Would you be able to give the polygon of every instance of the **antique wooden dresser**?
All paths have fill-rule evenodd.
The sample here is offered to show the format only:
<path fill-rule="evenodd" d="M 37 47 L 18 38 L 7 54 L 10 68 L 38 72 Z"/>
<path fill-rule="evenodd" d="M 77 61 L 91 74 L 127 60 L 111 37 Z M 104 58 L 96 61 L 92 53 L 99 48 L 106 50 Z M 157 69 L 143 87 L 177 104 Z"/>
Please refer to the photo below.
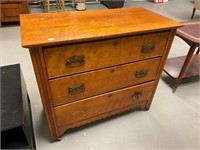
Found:
<path fill-rule="evenodd" d="M 147 111 L 151 104 L 164 65 L 177 28 L 182 25 L 179 23 L 142 8 L 126 8 L 121 9 L 101 10 L 95 10 L 80 12 L 70 12 L 22 15 L 20 18 L 22 46 L 29 49 L 37 80 L 42 100 L 43 106 L 47 120 L 52 140 L 58 140 L 64 133 L 67 129 L 72 128 L 125 111 L 135 107 L 140 107 Z"/>
<path fill-rule="evenodd" d="M 0 21 L 1 23 L 8 22 L 14 22 L 19 21 L 19 18 L 20 14 L 27 14 L 29 13 L 28 4 L 28 0 L 0 0 L 0 10 L 1 14 Z"/>

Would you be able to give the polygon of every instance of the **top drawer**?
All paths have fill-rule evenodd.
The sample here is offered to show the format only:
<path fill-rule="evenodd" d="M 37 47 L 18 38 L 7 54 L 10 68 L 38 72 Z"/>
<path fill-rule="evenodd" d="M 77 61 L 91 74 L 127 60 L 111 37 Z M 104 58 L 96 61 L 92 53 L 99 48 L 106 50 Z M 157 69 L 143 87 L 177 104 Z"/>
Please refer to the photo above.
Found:
<path fill-rule="evenodd" d="M 92 70 L 126 63 L 154 57 L 162 55 L 169 35 L 168 31 L 156 33 L 149 34 L 145 34 L 120 38 L 90 42 L 75 44 L 60 46 L 43 48 L 43 50 L 47 71 L 49 78 L 61 76 Z"/>

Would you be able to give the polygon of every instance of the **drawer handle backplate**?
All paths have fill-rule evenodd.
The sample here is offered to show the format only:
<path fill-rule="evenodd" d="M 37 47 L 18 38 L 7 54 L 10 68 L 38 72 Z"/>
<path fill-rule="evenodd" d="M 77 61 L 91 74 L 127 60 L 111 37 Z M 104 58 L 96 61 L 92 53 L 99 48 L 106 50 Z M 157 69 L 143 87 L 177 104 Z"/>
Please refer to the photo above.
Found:
<path fill-rule="evenodd" d="M 155 43 L 147 43 L 149 44 L 142 45 L 141 52 L 144 53 L 149 53 L 155 50 Z"/>
<path fill-rule="evenodd" d="M 135 92 L 132 96 L 133 101 L 134 100 L 137 100 L 142 96 L 142 92 Z"/>
<path fill-rule="evenodd" d="M 78 84 L 80 85 L 76 85 L 72 87 L 70 87 L 68 88 L 68 92 L 70 95 L 77 94 L 81 93 L 85 91 L 85 85 L 83 84 Z"/>
<path fill-rule="evenodd" d="M 142 70 L 136 71 L 135 76 L 137 78 L 142 78 L 146 76 L 147 76 L 148 72 L 148 71 L 149 70 L 146 69 Z"/>
<path fill-rule="evenodd" d="M 82 55 L 78 56 L 73 56 L 68 59 L 67 58 L 65 65 L 66 63 L 66 67 L 71 68 L 77 67 L 81 66 L 85 64 L 85 57 Z"/>

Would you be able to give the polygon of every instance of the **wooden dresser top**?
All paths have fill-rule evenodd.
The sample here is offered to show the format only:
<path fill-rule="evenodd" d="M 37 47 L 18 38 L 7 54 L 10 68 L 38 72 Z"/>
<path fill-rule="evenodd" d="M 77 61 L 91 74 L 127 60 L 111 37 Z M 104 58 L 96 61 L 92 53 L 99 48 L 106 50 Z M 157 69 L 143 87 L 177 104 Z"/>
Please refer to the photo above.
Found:
<path fill-rule="evenodd" d="M 162 16 L 152 12 L 143 8 L 123 8 L 119 9 L 93 10 L 84 11 L 62 12 L 50 13 L 34 14 L 30 14 L 20 15 L 21 37 L 21 42 L 23 47 L 27 48 L 37 46 L 58 45 L 56 44 L 72 43 L 93 40 L 109 38 L 121 36 L 131 35 L 141 33 L 161 30 L 165 29 L 176 28 L 182 25 L 181 24 L 168 18 Z"/>

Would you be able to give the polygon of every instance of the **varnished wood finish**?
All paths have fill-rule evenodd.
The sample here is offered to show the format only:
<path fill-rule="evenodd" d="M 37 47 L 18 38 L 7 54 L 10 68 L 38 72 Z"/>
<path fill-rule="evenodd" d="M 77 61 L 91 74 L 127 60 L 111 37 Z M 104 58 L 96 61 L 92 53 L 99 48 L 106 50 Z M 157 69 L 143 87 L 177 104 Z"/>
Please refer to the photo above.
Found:
<path fill-rule="evenodd" d="M 140 85 L 127 88 L 104 94 L 79 101 L 72 103 L 56 107 L 55 110 L 56 119 L 58 127 L 67 125 L 72 124 L 81 120 L 82 120 L 108 112 L 131 105 L 135 104 L 133 103 L 138 103 L 143 101 L 147 101 L 150 97 L 152 93 L 152 87 L 153 89 L 155 83 L 151 82 L 149 83 Z M 141 93 L 137 100 L 133 98 L 135 93 Z"/>
<path fill-rule="evenodd" d="M 101 39 L 131 35 L 141 33 L 145 33 L 154 31 L 165 30 L 169 30 L 174 27 L 180 26 L 180 24 L 172 20 L 147 10 L 143 8 L 132 8 L 134 9 L 126 8 L 119 9 L 97 10 L 99 11 L 90 10 L 82 12 L 64 12 L 56 13 L 36 14 L 22 15 L 20 19 L 21 24 L 22 40 L 22 46 L 27 48 L 35 46 L 48 46 L 58 44 L 62 44 L 80 42 Z M 50 39 L 54 38 L 54 40 Z"/>
<path fill-rule="evenodd" d="M 147 103 L 147 101 L 141 101 L 143 102 L 135 103 L 134 104 L 124 107 L 114 110 L 112 110 L 112 111 L 97 115 L 98 116 L 92 116 L 91 118 L 87 118 L 87 119 L 76 122 L 72 124 L 61 126 L 59 127 L 58 132 L 59 135 L 63 135 L 66 130 L 70 128 L 73 128 L 78 127 L 82 125 L 86 125 L 85 124 L 93 122 L 107 117 L 115 115 L 128 110 L 136 108 L 143 108 L 141 109 L 145 110 L 145 107 Z"/>
<path fill-rule="evenodd" d="M 49 84 L 50 84 L 52 99 L 53 99 L 54 105 L 59 105 L 65 103 L 92 96 L 118 89 L 149 81 L 155 80 L 157 73 L 160 62 L 160 58 L 155 58 L 157 59 L 152 59 L 140 62 L 128 64 L 129 65 L 122 65 L 118 66 L 91 72 L 89 73 L 85 73 L 67 77 L 55 79 L 56 80 L 51 80 Z M 75 94 L 71 94 L 68 92 L 68 88 L 77 86 L 83 84 L 84 84 L 85 88 L 85 90 L 77 93 Z M 142 77 L 136 77 L 136 72 L 139 71 L 144 71 L 142 70 L 147 70 L 148 72 L 146 76 Z M 94 83 L 95 80 L 95 85 Z"/>
<path fill-rule="evenodd" d="M 27 0 L 15 0 L 3 1 L 1 0 L 0 3 L 1 3 L 0 8 L 1 6 L 1 23 L 8 22 L 14 22 L 19 21 L 19 18 L 20 14 L 25 14 L 29 13 L 28 4 Z"/>
<path fill-rule="evenodd" d="M 165 47 L 165 51 L 164 51 L 160 66 L 158 69 L 158 73 L 155 81 L 155 88 L 152 90 L 154 91 L 151 97 L 151 99 L 153 99 L 154 95 L 156 91 L 157 85 L 158 87 L 159 80 L 160 78 L 165 64 L 169 53 L 170 47 L 171 49 L 172 42 L 173 42 L 176 31 L 176 28 L 174 28 L 173 30 L 172 28 L 170 35 L 168 39 L 168 41 Z M 152 100 L 151 101 L 148 101 L 145 107 L 146 111 L 147 110 L 149 109 L 152 102 Z"/>
<path fill-rule="evenodd" d="M 51 138 L 55 140 L 58 140 L 59 138 L 59 136 L 57 132 L 56 131 L 57 128 L 55 122 L 54 112 L 52 107 L 51 99 L 48 90 L 49 92 L 49 87 L 47 77 L 45 70 L 44 68 L 43 70 L 44 65 L 44 61 L 41 57 L 41 49 L 39 48 L 32 48 L 34 49 L 30 49 L 30 52 L 33 65 L 36 76 L 37 81 L 39 88 L 40 93 L 42 100 L 42 102 L 46 117 L 50 133 Z"/>
<path fill-rule="evenodd" d="M 179 23 L 151 12 L 142 8 L 128 8 L 126 9 L 100 10 L 96 11 L 71 12 L 27 15 L 21 16 L 21 27 L 22 47 L 29 47 L 40 91 L 45 112 L 50 130 L 52 140 L 58 140 L 68 128 L 72 128 L 104 118 L 130 109 L 139 106 L 148 111 L 150 106 L 164 65 L 177 27 L 182 26 Z"/>
<path fill-rule="evenodd" d="M 123 38 L 119 38 L 94 42 L 89 42 L 85 43 L 68 45 L 59 47 L 44 48 L 44 55 L 46 62 L 47 70 L 49 78 L 81 72 L 112 66 L 124 63 L 127 63 L 159 56 L 163 55 L 164 46 L 162 45 L 166 45 L 167 39 L 169 35 L 169 31 L 164 32 L 149 34 L 145 34 L 134 36 L 127 37 Z M 77 67 L 70 68 L 66 66 L 65 62 L 72 56 L 85 56 L 85 64 Z M 149 45 L 147 44 L 152 44 L 156 47 L 153 50 L 147 53 L 141 53 L 142 47 Z"/>

